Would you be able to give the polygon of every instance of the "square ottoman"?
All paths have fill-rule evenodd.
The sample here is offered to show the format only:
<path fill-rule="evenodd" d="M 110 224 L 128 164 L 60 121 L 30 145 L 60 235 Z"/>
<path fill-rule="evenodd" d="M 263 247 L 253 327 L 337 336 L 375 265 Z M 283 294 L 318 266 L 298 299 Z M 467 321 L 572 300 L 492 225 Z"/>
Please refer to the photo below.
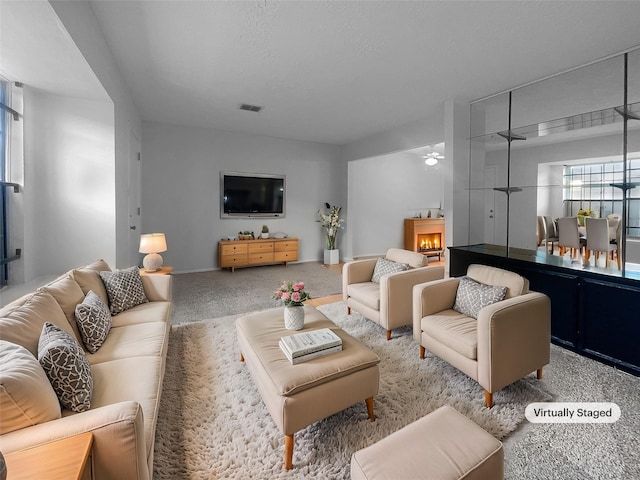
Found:
<path fill-rule="evenodd" d="M 450 406 L 443 406 L 438 409 L 388 436 L 374 444 L 354 453 L 351 460 L 351 480 L 397 480 L 401 479 L 450 480 L 462 479 L 469 480 L 500 480 L 504 478 L 504 456 L 502 443 Z"/>

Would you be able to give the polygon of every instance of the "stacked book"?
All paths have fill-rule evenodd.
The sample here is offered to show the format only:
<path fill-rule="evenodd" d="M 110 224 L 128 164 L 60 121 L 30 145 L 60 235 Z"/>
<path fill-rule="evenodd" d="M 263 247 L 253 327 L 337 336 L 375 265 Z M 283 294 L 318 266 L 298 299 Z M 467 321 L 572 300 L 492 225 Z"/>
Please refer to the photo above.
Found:
<path fill-rule="evenodd" d="M 291 363 L 295 364 L 335 352 L 342 350 L 342 339 L 329 328 L 323 328 L 306 332 L 302 332 L 297 334 L 281 337 L 279 344 L 280 348 Z"/>

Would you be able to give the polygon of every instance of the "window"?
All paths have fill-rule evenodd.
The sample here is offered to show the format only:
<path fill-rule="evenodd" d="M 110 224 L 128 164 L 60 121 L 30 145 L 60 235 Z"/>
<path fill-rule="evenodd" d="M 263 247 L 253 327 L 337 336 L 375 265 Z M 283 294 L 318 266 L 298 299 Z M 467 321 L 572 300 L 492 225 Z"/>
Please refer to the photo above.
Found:
<path fill-rule="evenodd" d="M 21 114 L 11 107 L 15 105 L 13 91 L 14 86 L 0 77 L 0 288 L 7 285 L 9 276 L 9 262 L 19 259 L 21 250 L 17 248 L 14 255 L 9 251 L 12 241 L 10 228 L 13 200 L 12 196 L 20 191 L 18 185 L 11 180 L 12 148 L 17 147 L 20 141 L 11 141 L 12 135 L 21 139 L 22 133 Z M 18 95 L 17 103 L 21 105 L 22 95 Z M 19 156 L 16 150 L 16 155 L 22 159 L 21 148 Z M 22 85 L 16 83 L 16 89 Z M 18 129 L 14 127 L 17 123 Z"/>
<path fill-rule="evenodd" d="M 593 209 L 601 218 L 613 213 L 622 214 L 623 193 L 621 189 L 612 185 L 624 183 L 623 161 L 618 162 L 565 166 L 563 177 L 563 198 L 566 216 L 576 216 L 579 209 Z M 629 189 L 627 208 L 628 217 L 627 228 L 627 236 L 640 237 L 640 188 Z M 640 183 L 640 158 L 630 158 L 628 168 L 628 181 L 632 183 Z"/>
<path fill-rule="evenodd" d="M 9 138 L 8 128 L 10 124 L 9 113 L 4 107 L 0 112 L 0 182 L 4 185 L 7 180 L 8 137 Z M 2 186 L 0 190 L 0 260 L 4 259 L 8 257 L 7 247 L 8 247 L 7 227 L 6 188 Z M 8 82 L 0 81 L 0 104 L 10 106 Z M 8 277 L 8 265 L 5 263 L 0 263 L 0 287 L 6 285 Z"/>

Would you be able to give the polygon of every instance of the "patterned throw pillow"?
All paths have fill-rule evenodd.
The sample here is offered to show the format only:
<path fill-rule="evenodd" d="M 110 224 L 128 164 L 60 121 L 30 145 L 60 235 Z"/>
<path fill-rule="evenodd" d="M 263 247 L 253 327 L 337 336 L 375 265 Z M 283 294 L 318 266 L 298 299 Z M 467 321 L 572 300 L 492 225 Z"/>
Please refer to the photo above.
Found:
<path fill-rule="evenodd" d="M 138 267 L 134 266 L 129 268 L 113 272 L 107 271 L 100 271 L 99 274 L 106 288 L 109 299 L 111 315 L 115 315 L 140 304 L 148 302 L 143 287 Z"/>
<path fill-rule="evenodd" d="M 464 276 L 460 280 L 453 309 L 469 317 L 477 318 L 479 311 L 484 307 L 503 300 L 507 291 L 507 287 L 501 286 L 494 286 L 480 283 L 468 277 Z"/>
<path fill-rule="evenodd" d="M 409 268 L 408 264 L 400 263 L 388 260 L 381 257 L 377 259 L 377 260 L 372 277 L 371 282 L 379 283 L 382 276 L 407 270 Z"/>
<path fill-rule="evenodd" d="M 83 301 L 83 302 L 77 305 L 75 310 L 76 322 L 84 344 L 89 352 L 94 353 L 102 346 L 109 332 L 112 325 L 111 315 L 109 309 L 98 295 L 92 291 L 89 291 Z"/>
<path fill-rule="evenodd" d="M 91 397 L 93 392 L 93 379 L 90 365 L 82 349 L 78 343 L 70 334 L 47 322 L 45 322 L 38 345 L 38 361 L 42 366 L 62 406 L 75 412 L 81 412 L 89 410 Z"/>

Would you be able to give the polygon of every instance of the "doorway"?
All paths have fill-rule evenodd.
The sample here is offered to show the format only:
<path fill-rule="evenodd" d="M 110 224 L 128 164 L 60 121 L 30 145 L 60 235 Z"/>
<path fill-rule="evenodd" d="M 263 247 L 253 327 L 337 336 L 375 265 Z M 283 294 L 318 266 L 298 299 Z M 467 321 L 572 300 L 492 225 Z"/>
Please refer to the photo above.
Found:
<path fill-rule="evenodd" d="M 495 244 L 496 235 L 495 228 L 496 191 L 492 189 L 496 186 L 497 166 L 484 166 L 484 238 L 484 243 Z"/>
<path fill-rule="evenodd" d="M 141 210 L 140 206 L 141 190 L 141 143 L 139 137 L 130 129 L 129 148 L 129 156 L 128 175 L 129 179 L 128 190 L 128 213 L 129 217 L 128 252 L 128 265 L 139 265 L 140 261 L 140 256 L 138 252 L 141 224 Z"/>

